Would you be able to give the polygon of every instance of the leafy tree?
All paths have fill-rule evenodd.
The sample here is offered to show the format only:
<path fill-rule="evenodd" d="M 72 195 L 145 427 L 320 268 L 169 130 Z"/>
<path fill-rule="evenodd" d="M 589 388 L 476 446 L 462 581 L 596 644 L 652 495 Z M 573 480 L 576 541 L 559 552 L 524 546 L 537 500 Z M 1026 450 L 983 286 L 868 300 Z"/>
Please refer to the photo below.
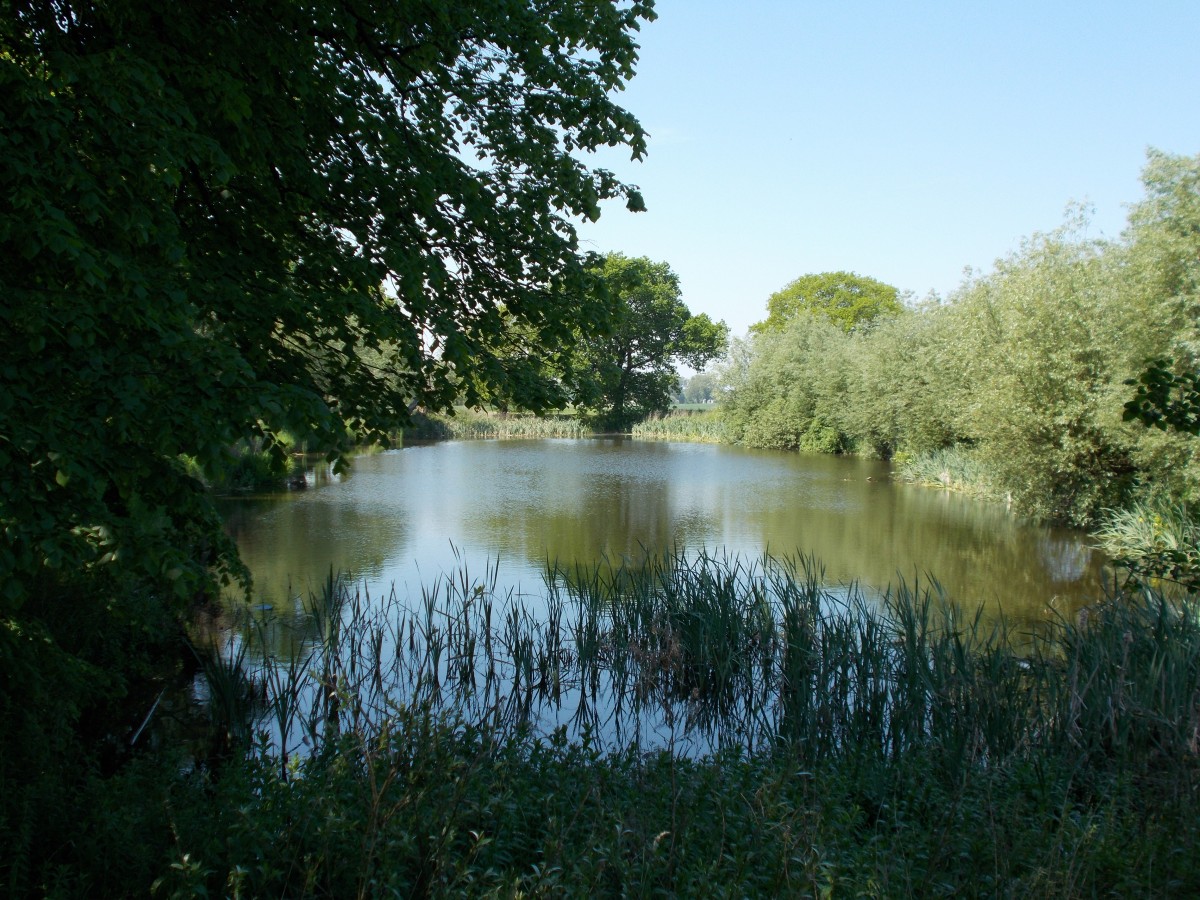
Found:
<path fill-rule="evenodd" d="M 788 323 L 803 314 L 814 315 L 828 320 L 847 332 L 860 328 L 880 318 L 899 314 L 904 308 L 896 288 L 871 278 L 847 272 L 833 272 L 805 275 L 795 280 L 768 298 L 768 319 L 752 326 L 751 331 L 757 333 L 782 331 Z"/>
<path fill-rule="evenodd" d="M 1200 411 L 1200 157 L 1178 157 L 1152 152 L 1144 174 L 1146 197 L 1133 208 L 1127 232 L 1117 241 L 1086 240 L 1083 215 L 1051 234 L 1035 236 L 991 271 L 966 283 L 944 303 L 929 303 L 861 330 L 843 331 L 823 316 L 797 315 L 780 331 L 761 329 L 734 353 L 725 375 L 733 391 L 722 399 L 728 433 L 750 445 L 919 455 L 957 446 L 989 488 L 1009 497 L 1022 513 L 1083 525 L 1142 496 L 1188 502 L 1200 495 L 1200 443 L 1193 437 Z M 1149 429 L 1130 426 L 1131 418 L 1160 426 Z"/>
<path fill-rule="evenodd" d="M 607 322 L 607 296 L 589 291 L 572 221 L 598 216 L 601 200 L 623 196 L 635 211 L 643 205 L 635 189 L 577 159 L 578 152 L 624 144 L 639 158 L 646 143 L 638 121 L 609 98 L 633 75 L 640 21 L 654 19 L 652 0 L 498 0 L 489 4 L 306 0 L 282 5 L 18 0 L 0 20 L 0 273 L 0 349 L 5 387 L 0 392 L 0 620 L 38 590 L 41 580 L 84 570 L 99 579 L 130 576 L 183 597 L 205 582 L 210 566 L 236 567 L 206 494 L 178 460 L 184 454 L 214 472 L 231 445 L 254 438 L 272 446 L 282 429 L 339 457 L 352 440 L 382 440 L 419 405 L 437 409 L 498 394 L 535 411 L 565 402 L 563 370 L 575 341 Z M 521 334 L 522 353 L 510 352 L 512 334 Z"/>
<path fill-rule="evenodd" d="M 706 314 L 692 315 L 680 298 L 679 277 L 664 263 L 611 253 L 591 269 L 596 281 L 587 302 L 606 296 L 613 305 L 612 321 L 606 335 L 582 341 L 577 365 L 580 379 L 577 403 L 596 426 L 608 430 L 624 430 L 654 412 L 666 412 L 679 383 L 674 368 L 681 363 L 700 369 L 723 350 L 728 330 L 723 322 L 713 322 Z"/>
<path fill-rule="evenodd" d="M 853 338 L 825 319 L 803 315 L 790 323 L 784 331 L 753 335 L 750 344 L 736 347 L 723 377 L 732 389 L 722 397 L 722 407 L 728 433 L 737 442 L 756 447 L 837 453 L 852 449 L 843 422 L 854 356 L 851 351 Z"/>
<path fill-rule="evenodd" d="M 698 403 L 709 402 L 714 399 L 719 386 L 716 375 L 706 372 L 698 372 L 687 380 L 682 392 L 684 402 L 691 403 Z"/>
<path fill-rule="evenodd" d="M 1196 336 L 1200 317 L 1200 157 L 1178 157 L 1151 150 L 1143 178 L 1148 197 L 1134 209 L 1131 219 L 1137 247 L 1144 251 L 1134 259 L 1134 269 L 1140 272 L 1152 291 L 1168 299 L 1180 316 L 1170 346 L 1162 346 L 1138 378 L 1126 382 L 1136 388 L 1134 397 L 1125 404 L 1125 420 L 1137 420 L 1161 430 L 1168 428 L 1191 435 L 1200 434 L 1200 339 Z"/>

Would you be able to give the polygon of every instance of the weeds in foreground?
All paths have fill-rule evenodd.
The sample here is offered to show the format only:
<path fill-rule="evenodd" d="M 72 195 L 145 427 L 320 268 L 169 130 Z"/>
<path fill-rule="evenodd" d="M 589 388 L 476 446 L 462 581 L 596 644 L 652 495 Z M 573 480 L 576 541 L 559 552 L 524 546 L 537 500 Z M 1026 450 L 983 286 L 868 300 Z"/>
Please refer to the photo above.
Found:
<path fill-rule="evenodd" d="M 244 632 L 246 680 L 267 687 L 241 755 L 215 769 L 201 761 L 188 773 L 149 757 L 116 779 L 96 783 L 90 801 L 114 828 L 81 836 L 79 869 L 60 871 L 64 893 L 84 884 L 95 893 L 216 894 L 235 896 L 570 896 L 675 895 L 804 896 L 1188 895 L 1200 891 L 1200 824 L 1194 815 L 1200 718 L 1200 624 L 1190 610 L 1147 590 L 1113 597 L 1023 640 L 945 602 L 934 587 L 903 586 L 880 598 L 827 587 L 815 562 L 668 554 L 629 564 L 553 571 L 538 602 L 495 592 L 495 573 L 449 575 L 410 604 L 367 596 L 331 577 L 302 627 L 280 624 Z M 295 628 L 295 642 L 268 628 Z"/>

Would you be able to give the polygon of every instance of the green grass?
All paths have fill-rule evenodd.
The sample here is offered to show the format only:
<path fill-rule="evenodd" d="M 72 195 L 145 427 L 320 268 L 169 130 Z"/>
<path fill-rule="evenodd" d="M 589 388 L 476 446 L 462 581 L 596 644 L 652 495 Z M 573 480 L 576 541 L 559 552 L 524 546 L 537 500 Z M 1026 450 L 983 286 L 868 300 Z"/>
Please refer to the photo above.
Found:
<path fill-rule="evenodd" d="M 689 406 L 682 406 L 665 416 L 659 417 L 652 417 L 634 426 L 632 432 L 634 437 L 639 439 L 717 443 L 726 442 L 724 425 L 720 413 L 709 404 L 694 404 Z M 694 411 L 690 411 L 691 406 L 697 407 Z"/>
<path fill-rule="evenodd" d="M 25 885 L 98 895 L 156 892 L 158 896 L 651 896 L 1003 896 L 1188 895 L 1200 891 L 1197 744 L 1200 737 L 1200 624 L 1191 610 L 1144 589 L 1111 598 L 1033 635 L 1016 635 L 944 602 L 933 586 L 900 586 L 881 599 L 826 585 L 815 561 L 671 553 L 618 564 L 554 569 L 540 598 L 497 592 L 495 572 L 449 574 L 411 602 L 366 595 L 332 577 L 299 618 L 245 628 L 205 671 L 221 732 L 240 752 L 180 765 L 164 755 L 147 756 L 111 779 L 90 781 L 77 841 Z M 230 727 L 240 714 L 251 727 Z"/>
<path fill-rule="evenodd" d="M 405 437 L 412 439 L 438 440 L 453 439 L 567 438 L 586 437 L 591 432 L 572 415 L 538 416 L 520 413 L 505 414 L 459 408 L 453 416 L 445 415 L 421 417 L 414 427 L 405 430 Z"/>

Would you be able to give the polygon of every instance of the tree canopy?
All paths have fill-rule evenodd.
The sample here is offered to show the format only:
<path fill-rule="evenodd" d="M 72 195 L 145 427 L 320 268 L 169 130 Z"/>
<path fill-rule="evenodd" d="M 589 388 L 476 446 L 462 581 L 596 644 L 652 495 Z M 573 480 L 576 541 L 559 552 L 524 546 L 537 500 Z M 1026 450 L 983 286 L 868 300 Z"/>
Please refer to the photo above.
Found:
<path fill-rule="evenodd" d="M 1089 239 L 1082 209 L 1059 229 L 1027 239 L 1016 252 L 968 281 L 943 302 L 931 302 L 847 333 L 822 316 L 798 315 L 780 331 L 764 330 L 734 352 L 724 378 L 733 389 L 722 395 L 726 428 L 734 440 L 757 446 L 898 455 L 923 479 L 967 485 L 1009 500 L 1022 514 L 1084 526 L 1146 497 L 1195 504 L 1200 492 L 1200 316 L 1200 158 L 1151 152 L 1143 176 L 1145 196 L 1132 206 L 1128 228 L 1118 240 Z"/>
<path fill-rule="evenodd" d="M 768 298 L 768 319 L 751 327 L 752 333 L 781 332 L 788 323 L 803 314 L 814 315 L 826 319 L 847 332 L 851 331 L 880 317 L 899 314 L 904 309 L 897 289 L 880 281 L 852 273 L 840 271 L 805 275 L 796 279 Z"/>
<path fill-rule="evenodd" d="M 502 392 L 531 410 L 564 402 L 564 378 L 549 377 L 568 364 L 574 342 L 608 321 L 607 299 L 591 290 L 572 221 L 599 216 L 600 201 L 621 196 L 634 211 L 643 206 L 636 189 L 580 160 L 581 151 L 624 145 L 641 158 L 646 138 L 636 118 L 610 99 L 634 73 L 639 25 L 654 17 L 652 0 L 497 0 L 487 4 L 304 0 L 287 4 L 18 1 L 0 21 L 0 270 L 5 296 L 0 312 L 4 389 L 0 391 L 0 595 L 16 605 L 47 572 L 131 573 L 188 592 L 213 564 L 233 560 L 206 496 L 179 459 L 185 454 L 210 471 L 239 439 L 272 442 L 283 428 L 339 455 L 353 439 L 384 439 L 418 405 L 437 408 Z"/>
<path fill-rule="evenodd" d="M 578 370 L 581 381 L 577 403 L 596 426 L 609 430 L 625 430 L 650 414 L 668 411 L 679 382 L 675 369 L 680 363 L 699 369 L 723 352 L 728 330 L 723 322 L 713 322 L 706 314 L 692 315 L 681 299 L 678 276 L 664 263 L 610 253 L 590 270 L 596 276 L 594 296 L 607 296 L 614 307 L 611 329 L 604 335 L 581 341 Z"/>

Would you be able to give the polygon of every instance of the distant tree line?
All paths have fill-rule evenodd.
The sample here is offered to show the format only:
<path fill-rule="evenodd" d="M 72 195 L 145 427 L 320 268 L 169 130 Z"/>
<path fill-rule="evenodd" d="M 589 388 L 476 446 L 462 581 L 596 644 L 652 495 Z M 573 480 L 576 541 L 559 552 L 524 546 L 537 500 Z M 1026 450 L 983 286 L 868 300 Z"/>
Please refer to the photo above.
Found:
<path fill-rule="evenodd" d="M 1105 511 L 1153 494 L 1184 501 L 1196 499 L 1200 484 L 1196 439 L 1188 432 L 1200 346 L 1200 158 L 1151 152 L 1143 174 L 1145 197 L 1133 207 L 1125 232 L 1113 241 L 1086 237 L 1086 217 L 1081 212 L 1053 233 L 1036 235 L 987 273 L 970 278 L 948 298 L 904 306 L 893 292 L 849 319 L 840 314 L 853 304 L 824 304 L 818 291 L 788 305 L 773 297 L 769 316 L 746 341 L 735 342 L 723 371 L 723 410 L 729 439 L 751 446 L 830 452 L 856 452 L 909 461 L 933 454 L 960 461 L 993 494 L 1009 497 L 1020 511 L 1040 518 L 1082 524 L 1093 522 Z M 1154 422 L 1157 408 L 1161 419 L 1184 427 L 1147 429 L 1139 419 Z M 795 281 L 791 287 L 839 280 L 822 276 Z"/>

